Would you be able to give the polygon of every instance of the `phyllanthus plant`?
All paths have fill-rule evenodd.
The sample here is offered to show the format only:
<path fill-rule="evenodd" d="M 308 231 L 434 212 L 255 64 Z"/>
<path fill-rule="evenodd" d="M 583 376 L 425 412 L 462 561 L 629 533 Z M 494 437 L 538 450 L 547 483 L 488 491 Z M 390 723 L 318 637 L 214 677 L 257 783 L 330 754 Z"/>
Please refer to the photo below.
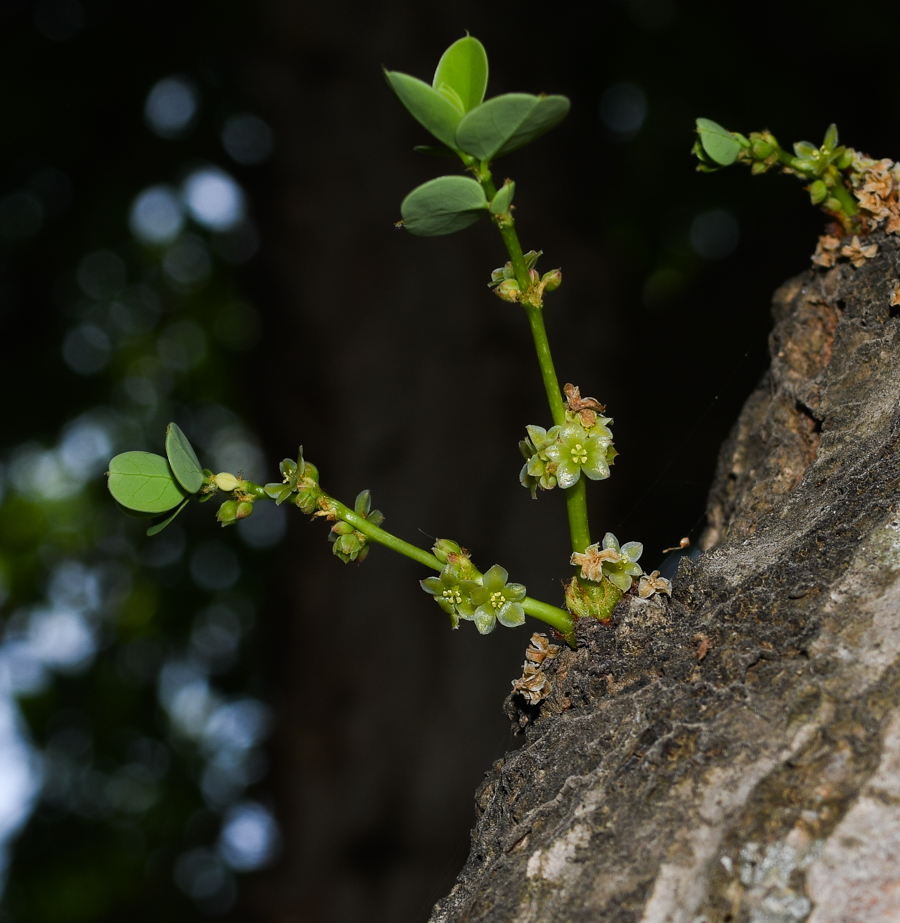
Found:
<path fill-rule="evenodd" d="M 698 137 L 692 150 L 699 160 L 698 171 L 712 172 L 737 162 L 750 164 L 752 173 L 763 173 L 774 167 L 808 182 L 806 187 L 813 205 L 819 205 L 833 219 L 827 233 L 821 236 L 812 259 L 815 266 L 830 268 L 843 256 L 857 269 L 878 252 L 877 244 L 864 244 L 861 240 L 882 226 L 886 234 L 900 234 L 900 165 L 887 159 L 875 160 L 851 148 L 839 145 L 837 126 L 831 124 L 820 147 L 804 140 L 793 144 L 793 154 L 783 149 L 769 130 L 754 132 L 747 137 L 737 132 L 730 132 L 711 120 L 701 118 L 696 120 Z M 843 243 L 842 237 L 851 237 L 849 243 Z"/>
<path fill-rule="evenodd" d="M 331 497 L 320 484 L 319 470 L 300 455 L 280 462 L 281 481 L 260 485 L 233 473 L 204 470 L 184 433 L 172 422 L 166 434 L 166 457 L 144 452 L 126 452 L 110 462 L 108 487 L 122 510 L 133 515 L 165 518 L 148 529 L 149 536 L 163 529 L 194 496 L 202 502 L 219 492 L 227 495 L 216 516 L 224 527 L 252 514 L 256 502 L 290 503 L 308 515 L 332 523 L 329 535 L 334 554 L 346 563 L 365 560 L 372 542 L 383 545 L 437 572 L 420 583 L 457 628 L 460 620 L 471 621 L 482 635 L 492 632 L 498 623 L 509 628 L 524 624 L 526 615 L 544 621 L 573 647 L 575 619 L 585 617 L 608 621 L 616 604 L 640 580 L 640 596 L 671 592 L 670 583 L 655 572 L 646 576 L 638 562 L 643 546 L 635 541 L 621 545 L 612 533 L 593 543 L 587 517 L 586 482 L 607 479 L 617 453 L 605 406 L 570 383 L 560 389 L 543 320 L 544 298 L 561 285 L 560 269 L 538 274 L 539 250 L 522 251 L 512 212 L 515 183 L 508 179 L 497 189 L 490 168 L 497 159 L 530 143 L 562 121 L 571 105 L 566 97 L 513 93 L 486 99 L 488 60 L 481 42 L 468 34 L 445 50 L 430 85 L 410 75 L 385 70 L 386 81 L 408 111 L 438 142 L 415 150 L 458 159 L 464 173 L 438 177 L 417 187 L 401 202 L 401 226 L 417 236 L 439 236 L 462 230 L 485 216 L 499 231 L 510 260 L 491 273 L 489 286 L 505 302 L 520 307 L 529 325 L 549 406 L 551 426 L 527 425 L 520 447 L 525 460 L 518 479 L 533 494 L 559 488 L 565 497 L 570 529 L 571 563 L 578 569 L 566 586 L 565 609 L 531 598 L 522 584 L 510 581 L 508 571 L 497 563 L 481 572 L 461 544 L 439 538 L 428 552 L 382 529 L 383 515 L 372 508 L 369 491 L 360 492 L 352 508 Z M 529 680 L 516 689 L 532 701 L 540 701 L 547 689 L 535 662 Z"/>

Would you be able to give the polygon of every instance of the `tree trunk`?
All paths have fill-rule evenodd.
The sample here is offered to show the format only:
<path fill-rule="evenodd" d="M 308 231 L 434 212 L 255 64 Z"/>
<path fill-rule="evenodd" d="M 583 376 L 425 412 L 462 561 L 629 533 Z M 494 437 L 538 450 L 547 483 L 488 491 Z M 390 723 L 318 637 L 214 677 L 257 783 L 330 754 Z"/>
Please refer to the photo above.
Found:
<path fill-rule="evenodd" d="M 878 254 L 857 269 L 844 262 L 826 272 L 810 270 L 776 292 L 770 366 L 723 448 L 709 503 L 705 552 L 694 563 L 682 560 L 670 600 L 625 598 L 610 624 L 583 621 L 578 625 L 579 649 L 562 653 L 547 670 L 554 687 L 549 699 L 530 711 L 517 696 L 507 701 L 511 715 L 527 734 L 527 744 L 497 763 L 477 795 L 478 819 L 467 864 L 451 894 L 435 906 L 432 923 L 456 921 L 706 923 L 743 920 L 875 923 L 900 919 L 900 480 L 900 320 L 890 302 L 897 286 L 900 240 L 877 236 Z"/>

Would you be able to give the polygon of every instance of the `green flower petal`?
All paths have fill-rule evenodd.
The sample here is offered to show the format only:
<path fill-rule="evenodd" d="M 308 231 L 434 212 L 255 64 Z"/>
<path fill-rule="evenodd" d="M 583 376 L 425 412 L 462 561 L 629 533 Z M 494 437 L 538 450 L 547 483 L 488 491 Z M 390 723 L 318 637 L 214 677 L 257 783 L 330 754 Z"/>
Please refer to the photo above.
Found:
<path fill-rule="evenodd" d="M 524 624 L 525 618 L 524 608 L 516 602 L 510 602 L 499 610 L 497 614 L 497 619 L 506 627 L 514 628 Z"/>
<path fill-rule="evenodd" d="M 619 572 L 614 572 L 606 574 L 608 580 L 615 586 L 625 592 L 626 592 L 632 587 L 632 579 L 629 575 Z"/>
<path fill-rule="evenodd" d="M 518 602 L 526 596 L 526 586 L 516 583 L 508 583 L 504 592 L 505 597 L 515 603 Z"/>
<path fill-rule="evenodd" d="M 483 635 L 491 633 L 494 629 L 496 625 L 496 619 L 493 611 L 484 606 L 480 606 L 476 611 L 474 616 L 474 620 L 477 630 Z"/>
<path fill-rule="evenodd" d="M 429 577 L 420 581 L 420 585 L 424 591 L 432 595 L 438 595 L 443 591 L 444 585 L 439 577 Z"/>
<path fill-rule="evenodd" d="M 567 489 L 577 483 L 580 477 L 582 467 L 568 460 L 562 460 L 559 463 L 555 473 L 558 484 L 562 489 Z"/>
<path fill-rule="evenodd" d="M 620 553 L 620 546 L 618 541 L 614 535 L 608 532 L 605 535 L 602 542 L 602 547 L 605 549 L 610 549 L 614 550 L 618 553 Z"/>
<path fill-rule="evenodd" d="M 627 557 L 629 561 L 634 562 L 638 561 L 641 556 L 643 549 L 642 543 L 636 542 L 629 542 L 621 547 L 621 553 Z"/>
<path fill-rule="evenodd" d="M 508 578 L 508 573 L 504 568 L 495 563 L 483 576 L 483 587 L 486 591 L 488 596 L 492 593 L 502 591 L 506 585 Z"/>

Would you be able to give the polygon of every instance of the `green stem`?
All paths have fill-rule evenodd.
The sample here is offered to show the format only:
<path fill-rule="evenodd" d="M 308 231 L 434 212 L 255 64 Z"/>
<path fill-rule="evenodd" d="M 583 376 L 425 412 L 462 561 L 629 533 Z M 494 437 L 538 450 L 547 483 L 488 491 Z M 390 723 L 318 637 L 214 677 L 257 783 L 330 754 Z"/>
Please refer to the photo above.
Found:
<path fill-rule="evenodd" d="M 566 422 L 564 405 L 546 331 L 541 304 L 535 304 L 525 298 L 523 304 L 530 327 L 540 370 L 554 425 L 561 425 Z M 572 549 L 581 554 L 591 544 L 586 501 L 586 487 L 584 478 L 580 478 L 578 483 L 565 491 Z M 532 286 L 512 215 L 501 215 L 494 219 L 506 247 L 521 292 L 526 296 Z M 496 189 L 486 162 L 474 168 L 489 201 L 496 193 Z"/>
<path fill-rule="evenodd" d="M 394 551 L 437 571 L 442 571 L 443 565 L 436 556 L 395 536 L 370 522 L 340 502 L 329 497 L 326 502 L 338 518 L 351 524 L 357 530 L 372 540 L 389 548 Z"/>
<path fill-rule="evenodd" d="M 566 611 L 526 596 L 520 603 L 527 614 L 548 624 L 565 637 L 566 641 L 573 648 L 577 647 L 574 640 L 574 629 L 575 621 L 573 616 Z"/>
<path fill-rule="evenodd" d="M 583 474 L 576 484 L 565 490 L 570 532 L 571 545 L 574 552 L 583 553 L 592 544 L 588 523 L 586 497 L 586 480 Z"/>
<path fill-rule="evenodd" d="M 551 353 L 541 308 L 525 304 L 524 308 L 529 322 L 542 378 L 549 404 L 554 425 L 561 425 L 565 423 L 565 411 L 562 396 Z"/>
<path fill-rule="evenodd" d="M 444 566 L 436 556 L 397 537 L 372 523 L 335 499 L 327 496 L 326 504 L 336 517 L 347 522 L 370 539 L 423 565 L 439 572 Z M 527 597 L 520 603 L 527 614 L 548 624 L 566 637 L 567 642 L 574 646 L 574 638 L 572 634 L 574 627 L 574 617 L 564 609 Z"/>
<path fill-rule="evenodd" d="M 850 190 L 845 185 L 842 176 L 838 170 L 832 166 L 829 171 L 833 180 L 833 184 L 828 187 L 831 193 L 840 203 L 843 210 L 849 217 L 855 216 L 858 212 L 856 201 Z"/>

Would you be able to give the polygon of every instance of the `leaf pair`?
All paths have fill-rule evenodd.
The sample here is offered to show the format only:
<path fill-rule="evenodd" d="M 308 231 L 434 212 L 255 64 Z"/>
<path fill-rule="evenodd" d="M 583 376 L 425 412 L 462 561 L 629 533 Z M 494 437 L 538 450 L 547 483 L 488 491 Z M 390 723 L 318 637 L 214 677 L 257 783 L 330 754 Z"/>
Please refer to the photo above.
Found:
<path fill-rule="evenodd" d="M 417 120 L 448 149 L 467 154 L 481 161 L 489 161 L 526 145 L 559 123 L 568 112 L 570 104 L 564 96 L 537 96 L 518 93 L 502 95 L 484 102 L 488 73 L 487 56 L 481 43 L 470 35 L 452 44 L 444 53 L 437 67 L 432 85 L 406 74 L 385 70 L 386 79 L 402 103 Z"/>
<path fill-rule="evenodd" d="M 184 507 L 192 495 L 199 492 L 205 481 L 205 475 L 194 450 L 189 441 L 177 424 L 171 422 L 167 428 L 166 443 L 167 458 L 148 452 L 132 451 L 120 454 L 111 460 L 108 475 L 108 487 L 114 499 L 125 512 L 142 517 L 151 517 L 171 511 L 168 517 L 148 529 L 147 535 L 155 535 L 167 526 Z"/>

